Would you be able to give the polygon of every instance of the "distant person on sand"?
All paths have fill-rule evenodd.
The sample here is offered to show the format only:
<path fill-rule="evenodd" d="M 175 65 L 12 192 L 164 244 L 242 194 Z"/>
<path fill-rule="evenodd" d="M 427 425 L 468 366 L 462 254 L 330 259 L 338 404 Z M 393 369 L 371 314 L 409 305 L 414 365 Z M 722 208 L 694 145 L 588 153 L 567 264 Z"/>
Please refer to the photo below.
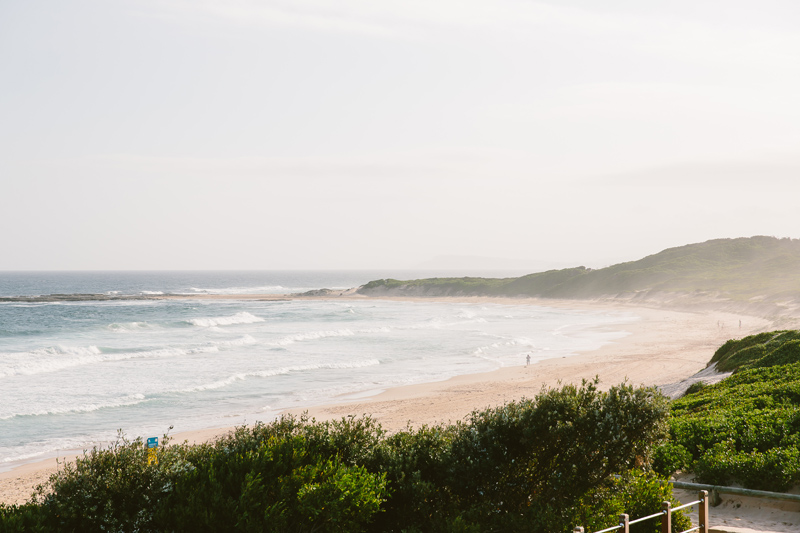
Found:
<path fill-rule="evenodd" d="M 526 356 L 526 366 L 529 366 L 531 358 L 529 352 Z"/>

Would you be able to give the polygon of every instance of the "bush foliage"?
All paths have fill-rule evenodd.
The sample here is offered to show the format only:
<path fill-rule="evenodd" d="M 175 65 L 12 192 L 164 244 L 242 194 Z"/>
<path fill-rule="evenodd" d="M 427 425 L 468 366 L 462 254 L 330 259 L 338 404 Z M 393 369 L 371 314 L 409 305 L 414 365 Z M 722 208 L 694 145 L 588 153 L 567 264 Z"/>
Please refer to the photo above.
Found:
<path fill-rule="evenodd" d="M 723 372 L 742 370 L 753 368 L 763 368 L 800 362 L 800 331 L 794 330 L 785 330 L 781 331 L 766 332 L 736 340 L 734 339 L 728 341 L 716 351 L 710 362 L 716 364 L 716 369 Z"/>
<path fill-rule="evenodd" d="M 593 531 L 614 524 L 622 511 L 635 516 L 657 512 L 662 501 L 672 499 L 668 484 L 639 468 L 648 465 L 653 450 L 666 435 L 667 401 L 653 389 L 637 388 L 624 384 L 602 393 L 595 382 L 544 391 L 536 397 L 473 413 L 463 422 L 407 429 L 388 436 L 370 417 L 321 422 L 286 415 L 272 423 L 239 428 L 216 442 L 193 446 L 167 443 L 158 450 L 158 465 L 148 465 L 141 440 L 127 441 L 122 435 L 110 449 L 92 450 L 54 475 L 46 487 L 41 487 L 28 505 L 0 507 L 0 531 L 273 531 L 277 532 L 348 531 L 445 532 L 498 531 L 569 531 L 578 523 Z M 676 531 L 687 528 L 687 520 L 678 513 L 674 521 Z M 658 531 L 659 523 L 644 523 L 639 531 Z"/>
<path fill-rule="evenodd" d="M 717 351 L 712 359 L 722 370 L 735 370 L 733 375 L 716 384 L 691 391 L 671 404 L 670 441 L 656 450 L 654 466 L 661 474 L 668 475 L 678 470 L 694 471 L 698 482 L 724 485 L 735 483 L 751 489 L 782 491 L 800 483 L 800 331 L 774 331 L 728 341 Z"/>

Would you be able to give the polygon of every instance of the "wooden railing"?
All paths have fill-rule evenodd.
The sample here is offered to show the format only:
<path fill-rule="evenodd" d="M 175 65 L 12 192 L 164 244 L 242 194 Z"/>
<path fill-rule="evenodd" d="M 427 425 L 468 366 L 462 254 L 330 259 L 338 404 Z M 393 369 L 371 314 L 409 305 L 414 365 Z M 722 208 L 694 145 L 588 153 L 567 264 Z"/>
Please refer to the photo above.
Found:
<path fill-rule="evenodd" d="M 708 519 L 709 515 L 708 491 L 701 489 L 698 493 L 698 500 L 673 508 L 670 502 L 663 502 L 661 511 L 648 516 L 643 517 L 633 520 L 629 520 L 629 515 L 625 514 L 620 514 L 620 521 L 618 525 L 595 532 L 596 533 L 608 533 L 620 530 L 623 533 L 629 533 L 629 527 L 634 524 L 661 517 L 661 533 L 672 533 L 672 513 L 698 504 L 698 525 L 680 533 L 688 533 L 696 531 L 700 533 L 708 533 L 709 529 Z M 584 533 L 584 527 L 575 527 L 572 533 Z"/>

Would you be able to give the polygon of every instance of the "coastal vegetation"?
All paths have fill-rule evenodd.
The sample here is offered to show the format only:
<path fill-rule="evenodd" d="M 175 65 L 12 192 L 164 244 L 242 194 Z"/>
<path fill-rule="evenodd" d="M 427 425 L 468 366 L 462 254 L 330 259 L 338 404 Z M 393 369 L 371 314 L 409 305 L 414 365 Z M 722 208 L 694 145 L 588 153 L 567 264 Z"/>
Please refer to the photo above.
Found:
<path fill-rule="evenodd" d="M 694 473 L 698 482 L 723 485 L 734 483 L 753 489 L 784 491 L 800 483 L 800 331 L 773 331 L 729 341 L 718 349 L 711 360 L 719 370 L 734 371 L 733 375 L 715 384 L 688 390 L 685 396 L 671 403 L 670 440 L 656 449 L 654 463 L 656 470 L 665 476 L 680 470 Z"/>
<path fill-rule="evenodd" d="M 338 421 L 318 422 L 302 417 L 284 416 L 272 423 L 239 428 L 233 433 L 207 445 L 169 444 L 158 449 L 158 464 L 149 464 L 141 440 L 127 441 L 122 435 L 113 447 L 89 451 L 73 464 L 67 464 L 23 506 L 0 506 L 0 531 L 394 531 L 399 532 L 570 531 L 577 523 L 595 531 L 616 523 L 619 513 L 650 514 L 671 497 L 669 486 L 648 469 L 652 452 L 666 437 L 668 401 L 654 389 L 620 384 L 603 393 L 595 382 L 544 390 L 535 397 L 472 413 L 464 422 L 408 429 L 389 435 L 371 417 L 349 417 Z M 675 532 L 686 529 L 688 521 L 682 514 L 674 515 Z M 638 531 L 656 531 L 659 525 L 643 523 Z"/>
<path fill-rule="evenodd" d="M 758 236 L 749 238 L 720 239 L 668 249 L 644 258 L 599 269 L 579 267 L 535 273 L 516 278 L 435 278 L 400 281 L 393 279 L 374 280 L 360 288 L 359 293 L 367 295 L 462 296 L 484 296 L 566 298 L 625 297 L 644 297 L 657 294 L 673 296 L 683 294 L 736 301 L 749 301 L 756 298 L 777 301 L 800 298 L 800 240 Z"/>

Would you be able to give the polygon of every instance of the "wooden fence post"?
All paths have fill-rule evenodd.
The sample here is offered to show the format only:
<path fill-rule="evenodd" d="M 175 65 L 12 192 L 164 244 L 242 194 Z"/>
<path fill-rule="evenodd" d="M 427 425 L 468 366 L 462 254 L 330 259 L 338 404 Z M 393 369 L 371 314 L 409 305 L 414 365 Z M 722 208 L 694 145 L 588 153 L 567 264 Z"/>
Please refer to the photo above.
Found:
<path fill-rule="evenodd" d="M 629 533 L 629 515 L 627 514 L 621 514 L 620 517 L 620 525 L 622 525 L 623 526 L 622 533 Z"/>
<path fill-rule="evenodd" d="M 661 533 L 671 533 L 672 528 L 671 525 L 671 503 L 667 501 L 662 503 L 662 511 L 664 515 L 662 518 L 662 522 Z"/>
<path fill-rule="evenodd" d="M 699 533 L 709 533 L 709 525 L 708 520 L 709 516 L 709 493 L 705 490 L 701 490 L 699 493 L 699 498 L 701 502 L 698 509 Z"/>

